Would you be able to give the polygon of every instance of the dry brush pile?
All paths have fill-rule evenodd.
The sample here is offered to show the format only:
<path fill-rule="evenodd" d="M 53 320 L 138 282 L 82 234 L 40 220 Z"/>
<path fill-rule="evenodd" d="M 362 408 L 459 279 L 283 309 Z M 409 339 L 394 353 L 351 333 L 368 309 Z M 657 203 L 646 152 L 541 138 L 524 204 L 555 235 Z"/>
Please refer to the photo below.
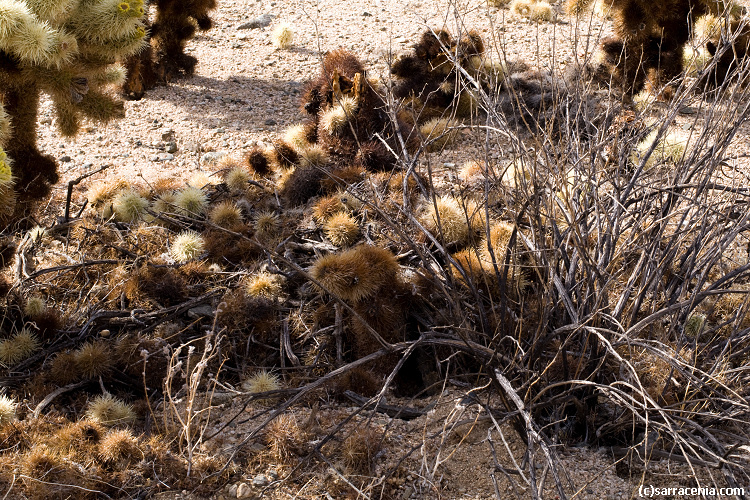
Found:
<path fill-rule="evenodd" d="M 747 484 L 750 346 L 747 188 L 739 187 L 726 169 L 731 142 L 750 112 L 744 65 L 720 85 L 716 100 L 703 100 L 699 78 L 677 82 L 669 104 L 635 105 L 594 80 L 539 73 L 514 60 L 493 60 L 478 34 L 428 30 L 409 53 L 392 62 L 393 80 L 373 81 L 357 58 L 343 50 L 329 53 L 302 98 L 308 121 L 291 128 L 270 147 L 225 159 L 212 175 L 140 185 L 122 180 L 92 183 L 74 218 L 6 237 L 0 252 L 4 266 L 0 353 L 7 393 L 0 402 L 1 475 L 31 496 L 133 495 L 173 487 L 210 494 L 245 468 L 273 462 L 293 482 L 307 469 L 334 467 L 348 480 L 335 487 L 378 497 L 392 470 L 374 476 L 372 467 L 386 436 L 365 418 L 385 395 L 416 397 L 438 392 L 448 377 L 483 382 L 473 399 L 497 422 L 511 422 L 528 446 L 526 460 L 515 465 L 498 456 L 497 471 L 516 470 L 516 481 L 538 498 L 550 484 L 561 498 L 576 490 L 560 474 L 551 442 L 607 446 L 636 469 L 662 457 L 710 469 L 717 485 Z M 481 157 L 459 168 L 451 187 L 435 185 L 431 151 L 444 147 L 464 125 L 486 143 L 503 143 L 512 153 L 510 162 Z M 241 444 L 212 454 L 204 444 L 219 437 L 209 430 L 221 396 L 260 404 L 256 427 Z M 362 408 L 327 427 L 295 421 L 287 408 L 364 395 Z M 700 107 L 703 127 L 674 128 L 675 117 L 688 105 Z M 380 405 L 377 410 L 406 418 L 410 409 Z M 536 473 L 539 460 L 548 464 L 552 478 Z"/>

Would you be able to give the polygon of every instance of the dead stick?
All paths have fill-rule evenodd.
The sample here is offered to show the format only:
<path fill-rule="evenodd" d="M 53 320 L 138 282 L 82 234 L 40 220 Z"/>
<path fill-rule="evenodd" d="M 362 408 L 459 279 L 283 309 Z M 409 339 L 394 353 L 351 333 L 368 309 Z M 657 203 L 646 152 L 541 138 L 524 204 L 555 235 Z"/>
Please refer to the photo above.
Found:
<path fill-rule="evenodd" d="M 291 344 L 289 328 L 288 319 L 284 319 L 282 322 L 282 341 L 283 349 L 289 359 L 295 367 L 301 366 L 300 362 L 298 358 L 293 351 Z"/>
<path fill-rule="evenodd" d="M 78 184 L 85 179 L 93 175 L 106 169 L 112 165 L 103 165 L 103 166 L 93 171 L 86 173 L 75 179 L 68 182 L 68 186 L 67 193 L 65 210 L 64 221 L 66 223 L 69 221 L 70 209 L 72 194 L 73 187 Z"/>
<path fill-rule="evenodd" d="M 70 384 L 66 386 L 61 387 L 49 394 L 37 405 L 33 412 L 34 418 L 38 418 L 44 408 L 50 404 L 55 398 L 64 393 L 78 388 L 84 386 L 88 381 L 82 381 L 76 383 Z"/>
<path fill-rule="evenodd" d="M 99 260 L 85 261 L 80 263 L 61 266 L 56 266 L 36 271 L 28 275 L 25 279 L 32 279 L 41 275 L 53 272 L 70 270 L 87 266 L 109 264 L 117 264 L 123 261 L 116 259 L 103 259 Z"/>

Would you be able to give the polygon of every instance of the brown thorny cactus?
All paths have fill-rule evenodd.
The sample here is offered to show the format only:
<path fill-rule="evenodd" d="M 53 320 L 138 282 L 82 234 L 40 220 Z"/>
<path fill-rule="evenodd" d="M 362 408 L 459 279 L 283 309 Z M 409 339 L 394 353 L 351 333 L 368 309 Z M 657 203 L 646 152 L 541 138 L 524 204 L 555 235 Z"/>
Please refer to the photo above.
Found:
<path fill-rule="evenodd" d="M 123 89 L 126 96 L 133 99 L 140 99 L 146 91 L 159 84 L 165 84 L 175 77 L 192 75 L 198 59 L 184 53 L 186 42 L 194 36 L 196 30 L 206 31 L 212 27 L 212 21 L 208 13 L 217 7 L 217 0 L 155 0 L 156 9 L 155 18 L 149 29 L 149 43 L 145 50 L 128 58 L 126 62 L 127 78 Z"/>
<path fill-rule="evenodd" d="M 6 218 L 14 213 L 15 196 L 10 187 L 15 185 L 15 194 L 22 203 L 15 210 L 17 214 L 29 202 L 41 199 L 49 194 L 51 185 L 59 180 L 54 158 L 39 152 L 36 143 L 36 127 L 40 95 L 43 91 L 52 99 L 60 133 L 71 137 L 78 132 L 82 116 L 103 122 L 124 116 L 124 105 L 112 91 L 124 82 L 125 70 L 117 61 L 141 50 L 145 39 L 143 0 L 0 0 L 0 204 L 0 218 Z"/>
<path fill-rule="evenodd" d="M 655 2 L 648 0 L 613 0 L 607 3 L 611 8 L 615 35 L 601 40 L 603 60 L 598 71 L 605 80 L 613 79 L 626 93 L 634 94 L 639 92 L 647 85 L 653 90 L 681 75 L 684 69 L 683 50 L 701 18 L 712 17 L 728 21 L 724 29 L 718 29 L 707 43 L 707 50 L 712 57 L 716 55 L 718 49 L 724 47 L 714 68 L 702 75 L 703 81 L 711 87 L 721 86 L 745 57 L 750 47 L 750 30 L 747 19 L 742 19 L 746 14 L 745 8 L 731 0 L 666 0 Z M 592 5 L 594 0 L 568 0 L 566 9 L 573 14 L 580 13 Z"/>

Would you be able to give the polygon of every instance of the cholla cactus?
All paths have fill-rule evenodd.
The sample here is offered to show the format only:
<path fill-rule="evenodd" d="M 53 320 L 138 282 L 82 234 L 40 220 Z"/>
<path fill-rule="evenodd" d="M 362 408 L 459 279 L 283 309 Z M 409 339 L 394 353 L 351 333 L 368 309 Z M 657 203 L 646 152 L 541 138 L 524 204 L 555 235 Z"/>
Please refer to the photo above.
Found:
<path fill-rule="evenodd" d="M 204 32 L 212 27 L 212 21 L 207 12 L 216 8 L 217 0 L 152 0 L 156 5 L 156 14 L 154 22 L 149 28 L 150 40 L 146 50 L 129 58 L 126 64 L 128 73 L 124 88 L 125 93 L 129 98 L 140 99 L 144 92 L 158 84 L 167 84 L 172 78 L 184 75 L 192 76 L 198 59 L 183 52 L 188 40 L 193 37 L 197 28 Z"/>
<path fill-rule="evenodd" d="M 11 161 L 0 146 L 0 223 L 12 215 L 15 205 L 15 195 L 14 186 L 15 184 L 11 169 Z M 0 141 L 2 138 L 2 123 L 0 123 Z M 0 105 L 0 113 L 2 109 Z M 1 121 L 3 116 L 0 116 Z"/>
<path fill-rule="evenodd" d="M 143 0 L 0 0 L 0 145 L 13 160 L 13 172 L 20 201 L 31 201 L 47 195 L 51 184 L 58 181 L 56 165 L 52 157 L 40 154 L 36 145 L 36 128 L 39 99 L 42 91 L 50 96 L 56 111 L 58 128 L 64 136 L 76 135 L 82 116 L 102 122 L 124 116 L 124 105 L 111 92 L 110 87 L 121 85 L 124 79 L 124 69 L 115 62 L 141 50 L 146 34 L 143 22 Z"/>

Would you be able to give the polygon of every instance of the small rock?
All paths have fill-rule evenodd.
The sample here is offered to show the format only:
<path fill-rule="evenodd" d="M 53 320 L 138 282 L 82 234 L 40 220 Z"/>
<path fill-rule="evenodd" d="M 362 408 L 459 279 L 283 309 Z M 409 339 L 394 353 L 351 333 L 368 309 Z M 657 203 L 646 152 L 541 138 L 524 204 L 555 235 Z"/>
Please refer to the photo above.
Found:
<path fill-rule="evenodd" d="M 67 155 L 63 155 L 65 156 L 60 157 L 59 161 L 64 163 L 72 161 L 71 157 Z"/>
<path fill-rule="evenodd" d="M 238 484 L 234 484 L 230 485 L 227 491 L 227 493 L 230 497 L 237 498 L 238 486 Z"/>
<path fill-rule="evenodd" d="M 162 130 L 161 137 L 163 141 L 173 141 L 174 139 L 174 130 L 170 128 L 167 128 Z"/>
<path fill-rule="evenodd" d="M 217 135 L 225 133 L 225 129 L 220 127 L 211 130 L 211 135 Z"/>
<path fill-rule="evenodd" d="M 273 17 L 271 14 L 264 14 L 253 19 L 248 22 L 241 25 L 237 28 L 238 30 L 249 29 L 253 29 L 264 28 L 270 25 Z"/>
<path fill-rule="evenodd" d="M 107 329 L 104 329 L 100 331 L 100 335 L 103 337 L 109 337 L 111 332 Z"/>
<path fill-rule="evenodd" d="M 266 476 L 262 474 L 259 474 L 253 478 L 253 486 L 258 487 L 263 487 L 269 484 L 269 480 Z"/>
<path fill-rule="evenodd" d="M 277 125 L 277 121 L 273 119 L 269 118 L 270 119 L 265 120 L 264 124 L 267 126 L 273 126 Z"/>
<path fill-rule="evenodd" d="M 238 485 L 237 492 L 237 498 L 249 498 L 253 496 L 252 488 L 250 486 L 243 482 Z"/>
<path fill-rule="evenodd" d="M 259 453 L 266 450 L 266 446 L 260 443 L 253 443 L 247 446 L 248 452 L 257 453 Z M 251 412 L 256 411 L 249 407 L 245 411 Z"/>
<path fill-rule="evenodd" d="M 267 476 L 273 481 L 277 480 L 279 478 L 279 474 L 277 470 L 273 469 L 269 469 L 267 473 Z"/>
<path fill-rule="evenodd" d="M 175 153 L 178 149 L 176 143 L 172 141 L 166 143 L 165 147 L 165 151 L 168 153 Z"/>
<path fill-rule="evenodd" d="M 234 398 L 234 394 L 227 392 L 214 392 L 212 398 L 212 402 L 215 404 L 221 404 L 231 402 Z"/>
<path fill-rule="evenodd" d="M 190 318 L 195 319 L 212 316 L 214 312 L 213 308 L 209 305 L 202 305 L 189 309 L 187 313 Z"/>
<path fill-rule="evenodd" d="M 366 11 L 365 11 L 360 14 L 364 17 L 370 17 L 373 15 Z"/>
<path fill-rule="evenodd" d="M 151 157 L 151 161 L 158 162 L 171 161 L 174 159 L 174 155 L 170 153 L 160 153 Z"/>
<path fill-rule="evenodd" d="M 202 155 L 200 160 L 201 164 L 207 165 L 211 165 L 215 164 L 227 154 L 223 152 L 207 152 Z"/>

